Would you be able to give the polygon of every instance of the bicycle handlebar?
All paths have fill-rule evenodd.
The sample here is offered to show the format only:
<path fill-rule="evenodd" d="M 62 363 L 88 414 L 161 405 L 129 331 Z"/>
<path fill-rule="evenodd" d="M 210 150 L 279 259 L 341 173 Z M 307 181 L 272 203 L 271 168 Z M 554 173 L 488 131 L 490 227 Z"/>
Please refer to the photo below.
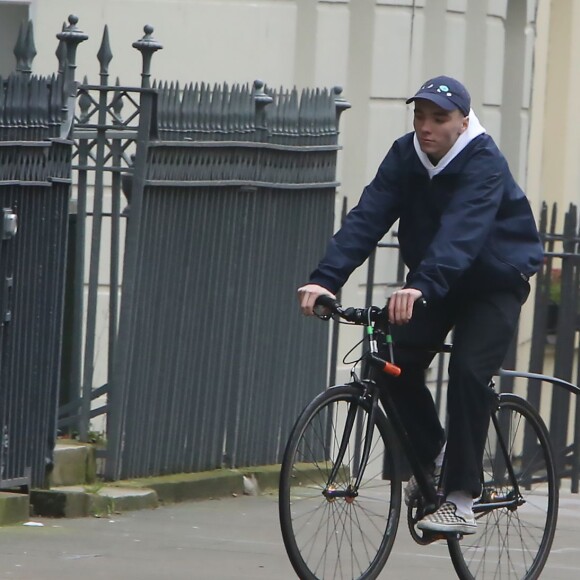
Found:
<path fill-rule="evenodd" d="M 331 316 L 316 310 L 321 308 L 325 308 L 349 322 L 360 325 L 370 324 L 368 322 L 375 322 L 380 319 L 384 320 L 388 323 L 385 310 L 374 306 L 367 308 L 355 308 L 351 307 L 344 309 L 340 303 L 335 299 L 328 295 L 321 295 L 316 300 L 314 309 L 317 316 L 327 321 Z M 377 355 L 375 350 L 370 352 L 367 359 L 373 366 L 390 375 L 398 377 L 401 373 L 401 368 L 392 363 L 381 358 Z"/>
<path fill-rule="evenodd" d="M 362 325 L 367 324 L 371 321 L 375 322 L 385 316 L 384 310 L 374 306 L 367 308 L 357 308 L 349 307 L 345 309 L 337 300 L 328 295 L 320 295 L 316 300 L 314 309 L 316 315 L 320 318 L 327 320 L 330 316 L 321 312 L 318 307 L 326 308 L 346 321 L 356 324 Z"/>

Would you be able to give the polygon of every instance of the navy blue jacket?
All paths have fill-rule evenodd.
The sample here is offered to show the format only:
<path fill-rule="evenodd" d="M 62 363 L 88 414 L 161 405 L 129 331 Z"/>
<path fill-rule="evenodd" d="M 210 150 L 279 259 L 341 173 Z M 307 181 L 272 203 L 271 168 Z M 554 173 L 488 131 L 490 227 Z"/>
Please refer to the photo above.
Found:
<path fill-rule="evenodd" d="M 396 140 L 381 164 L 373 181 L 365 188 L 357 206 L 348 214 L 341 229 L 331 239 L 324 257 L 309 279 L 335 293 L 344 284 L 354 269 L 364 262 L 395 221 L 399 218 L 398 235 L 401 254 L 409 270 L 405 286 L 419 289 L 428 300 L 443 298 L 450 290 L 481 291 L 510 288 L 527 280 L 542 266 L 543 250 L 528 200 L 513 178 L 505 158 L 489 135 L 483 134 L 476 137 L 439 173 L 431 179 L 418 157 L 413 145 L 413 132 Z"/>

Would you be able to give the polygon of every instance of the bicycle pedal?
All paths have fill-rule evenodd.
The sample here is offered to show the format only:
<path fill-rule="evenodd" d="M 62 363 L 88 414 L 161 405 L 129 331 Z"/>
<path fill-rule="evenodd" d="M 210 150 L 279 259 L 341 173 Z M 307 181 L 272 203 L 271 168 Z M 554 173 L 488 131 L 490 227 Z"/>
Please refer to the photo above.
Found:
<path fill-rule="evenodd" d="M 442 532 L 435 532 L 423 531 L 422 539 L 425 544 L 429 544 L 438 541 L 446 541 L 450 539 L 455 539 L 459 541 L 463 539 L 463 534 L 459 533 L 452 532 L 448 533 Z"/>
<path fill-rule="evenodd" d="M 422 539 L 422 543 L 426 545 L 438 541 L 446 541 L 451 534 L 447 534 L 439 532 L 435 532 L 423 531 Z"/>

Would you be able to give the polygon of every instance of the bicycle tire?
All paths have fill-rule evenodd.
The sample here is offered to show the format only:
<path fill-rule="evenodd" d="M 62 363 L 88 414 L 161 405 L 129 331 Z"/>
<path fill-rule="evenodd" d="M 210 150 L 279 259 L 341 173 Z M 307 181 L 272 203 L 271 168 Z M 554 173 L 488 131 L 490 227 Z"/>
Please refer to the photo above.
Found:
<path fill-rule="evenodd" d="M 466 536 L 461 540 L 448 540 L 449 551 L 457 574 L 463 580 L 489 580 L 493 578 L 531 580 L 538 578 L 547 560 L 554 536 L 557 521 L 559 494 L 557 477 L 548 432 L 539 414 L 525 399 L 513 394 L 500 394 L 499 407 L 496 413 L 499 423 L 524 503 L 513 509 L 502 507 L 478 513 L 477 506 L 495 497 L 514 497 L 512 482 L 506 482 L 507 474 L 503 454 L 498 448 L 498 437 L 494 424 L 490 423 L 484 456 L 483 496 L 475 502 L 474 509 L 478 525 L 477 534 Z"/>
<path fill-rule="evenodd" d="M 282 535 L 290 561 L 299 578 L 306 580 L 341 580 L 345 578 L 367 580 L 376 578 L 386 563 L 394 542 L 401 509 L 401 483 L 395 461 L 389 424 L 383 412 L 378 408 L 373 433 L 372 452 L 356 497 L 327 499 L 321 492 L 326 488 L 342 437 L 341 424 L 343 414 L 351 405 L 355 406 L 357 419 L 350 435 L 349 444 L 333 485 L 332 490 L 345 490 L 354 479 L 357 451 L 362 448 L 364 429 L 359 427 L 369 419 L 370 404 L 362 396 L 362 387 L 351 384 L 333 387 L 317 396 L 304 410 L 296 421 L 287 444 L 281 468 L 279 491 L 279 512 Z"/>

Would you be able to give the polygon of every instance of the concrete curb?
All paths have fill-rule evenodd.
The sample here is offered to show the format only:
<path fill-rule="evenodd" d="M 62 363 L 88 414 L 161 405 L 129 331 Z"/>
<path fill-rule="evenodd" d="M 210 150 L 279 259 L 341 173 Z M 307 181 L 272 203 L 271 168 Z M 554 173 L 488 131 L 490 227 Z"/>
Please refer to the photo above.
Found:
<path fill-rule="evenodd" d="M 9 525 L 24 522 L 28 520 L 30 511 L 29 498 L 27 494 L 0 492 L 0 526 Z"/>
<path fill-rule="evenodd" d="M 279 479 L 280 465 L 235 470 L 224 469 L 190 474 L 178 474 L 121 481 L 106 484 L 63 486 L 47 490 L 31 490 L 30 501 L 33 515 L 40 516 L 62 518 L 94 516 L 102 516 L 117 512 L 154 508 L 161 504 L 166 504 L 216 498 L 247 493 L 256 495 L 262 492 L 277 489 Z"/>
<path fill-rule="evenodd" d="M 188 474 L 178 474 L 115 482 L 109 485 L 127 488 L 145 488 L 155 490 L 161 503 L 177 503 L 183 501 L 218 498 L 230 495 L 241 495 L 245 493 L 257 493 L 261 491 L 277 489 L 278 485 L 280 469 L 280 465 L 274 465 L 235 470 L 226 469 Z M 243 483 L 245 477 L 257 481 L 257 487 Z"/>

